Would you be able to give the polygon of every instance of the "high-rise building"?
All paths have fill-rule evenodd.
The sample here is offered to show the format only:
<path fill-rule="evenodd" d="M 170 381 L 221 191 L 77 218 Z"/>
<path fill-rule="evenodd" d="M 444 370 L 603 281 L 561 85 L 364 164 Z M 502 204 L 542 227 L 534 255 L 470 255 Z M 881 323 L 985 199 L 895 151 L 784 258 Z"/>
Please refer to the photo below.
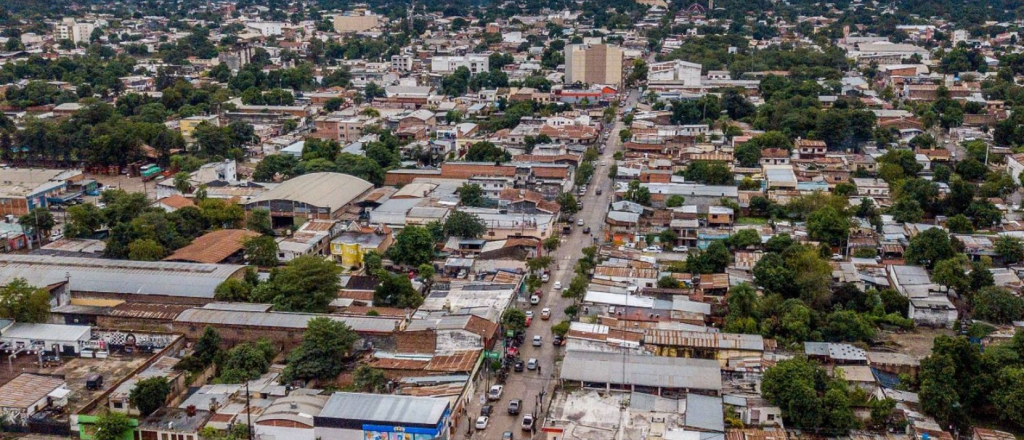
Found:
<path fill-rule="evenodd" d="M 617 85 L 622 81 L 622 62 L 623 54 L 620 47 L 603 44 L 575 44 L 566 46 L 565 51 L 565 83 L 569 84 L 579 82 L 590 84 L 600 84 Z"/>
<path fill-rule="evenodd" d="M 74 18 L 65 18 L 55 25 L 54 33 L 57 40 L 70 40 L 77 44 L 80 42 L 88 42 L 91 35 L 96 26 L 92 23 L 84 22 L 76 22 Z"/>

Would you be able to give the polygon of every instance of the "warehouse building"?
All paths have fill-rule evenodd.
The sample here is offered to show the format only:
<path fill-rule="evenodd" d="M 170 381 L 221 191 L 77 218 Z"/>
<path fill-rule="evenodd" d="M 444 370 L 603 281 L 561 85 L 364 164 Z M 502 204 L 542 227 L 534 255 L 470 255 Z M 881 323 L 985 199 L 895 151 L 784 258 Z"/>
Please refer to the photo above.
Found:
<path fill-rule="evenodd" d="M 627 353 L 598 352 L 571 350 L 566 353 L 562 366 L 560 377 L 563 383 L 575 383 L 583 387 L 609 390 L 634 391 L 667 396 L 696 392 L 711 395 L 719 395 L 722 389 L 722 382 L 719 362 L 714 360 L 666 357 L 662 356 L 640 356 Z"/>
<path fill-rule="evenodd" d="M 373 190 L 373 184 L 357 177 L 340 173 L 321 172 L 297 176 L 258 196 L 244 206 L 250 212 L 255 209 L 269 210 L 274 228 L 283 228 L 300 225 L 311 219 L 335 220 L 343 218 L 348 208 L 352 208 L 353 220 L 358 213 L 358 208 L 353 204 Z"/>
<path fill-rule="evenodd" d="M 451 412 L 449 399 L 441 398 L 336 392 L 332 395 L 323 409 L 314 419 L 314 429 L 316 438 L 345 440 L 366 439 L 444 439 L 449 438 L 448 424 Z"/>
<path fill-rule="evenodd" d="M 202 305 L 213 301 L 216 286 L 230 278 L 243 278 L 246 266 L 238 265 L 185 263 L 181 262 L 154 262 L 39 255 L 0 254 L 0 285 L 4 285 L 17 278 L 24 278 L 28 284 L 35 286 L 46 286 L 67 282 L 71 293 L 71 303 L 77 305 L 114 306 L 128 300 L 135 302 Z"/>

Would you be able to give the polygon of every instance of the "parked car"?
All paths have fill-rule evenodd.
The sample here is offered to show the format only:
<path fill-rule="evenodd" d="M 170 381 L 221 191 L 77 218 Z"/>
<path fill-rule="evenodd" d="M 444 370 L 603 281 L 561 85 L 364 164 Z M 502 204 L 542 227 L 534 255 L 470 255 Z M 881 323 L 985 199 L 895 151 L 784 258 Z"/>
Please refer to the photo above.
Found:
<path fill-rule="evenodd" d="M 563 337 L 559 335 L 555 335 L 553 339 L 553 345 L 556 346 L 561 346 L 563 343 Z"/>
<path fill-rule="evenodd" d="M 542 336 L 538 335 L 533 336 L 532 344 L 533 346 L 538 347 L 542 345 Z"/>
<path fill-rule="evenodd" d="M 483 430 L 487 428 L 489 421 L 489 417 L 485 416 L 479 416 L 476 421 L 475 428 L 479 430 Z"/>
<path fill-rule="evenodd" d="M 505 431 L 502 436 L 502 440 L 513 440 L 513 435 L 512 431 Z"/>
<path fill-rule="evenodd" d="M 530 431 L 533 429 L 534 419 L 531 414 L 527 414 L 522 418 L 521 426 L 522 430 L 526 431 Z"/>
<path fill-rule="evenodd" d="M 584 220 L 581 218 L 577 220 L 577 226 L 584 226 Z"/>
<path fill-rule="evenodd" d="M 499 400 L 503 393 L 503 385 L 494 385 L 489 389 L 488 394 L 488 400 Z"/>
<path fill-rule="evenodd" d="M 516 360 L 514 364 L 514 371 L 517 372 L 523 372 L 525 364 L 522 360 Z"/>
<path fill-rule="evenodd" d="M 536 369 L 538 364 L 538 360 L 535 358 L 530 358 L 527 362 L 527 369 L 531 371 Z"/>
<path fill-rule="evenodd" d="M 540 300 L 539 296 L 536 295 L 532 295 L 530 298 L 530 303 L 531 305 L 535 305 L 539 304 Z"/>
<path fill-rule="evenodd" d="M 591 228 L 588 226 L 584 228 L 583 233 L 585 234 L 589 234 L 591 232 Z"/>
<path fill-rule="evenodd" d="M 528 310 L 524 313 L 527 318 L 532 318 L 534 315 L 532 310 Z"/>
<path fill-rule="evenodd" d="M 661 253 L 662 251 L 661 247 L 655 246 L 649 246 L 643 249 L 644 252 L 657 253 Z"/>
<path fill-rule="evenodd" d="M 542 320 L 546 320 L 550 319 L 551 313 L 551 312 L 550 308 L 543 308 L 541 312 L 541 318 Z"/>
<path fill-rule="evenodd" d="M 689 251 L 688 246 L 674 246 L 672 249 L 673 252 L 677 252 L 686 253 Z"/>
<path fill-rule="evenodd" d="M 490 416 L 493 410 L 493 406 L 491 405 L 483 405 L 481 408 L 481 415 L 484 416 Z"/>
<path fill-rule="evenodd" d="M 548 282 L 550 279 L 550 278 L 549 274 L 545 273 L 541 275 L 541 281 L 544 283 Z"/>
<path fill-rule="evenodd" d="M 521 407 L 521 400 L 517 399 L 514 399 L 509 402 L 508 411 L 507 409 L 508 414 L 512 415 L 516 415 L 520 413 Z"/>
<path fill-rule="evenodd" d="M 600 196 L 601 195 L 602 195 L 603 190 L 599 188 L 599 189 L 596 190 L 596 195 Z"/>
<path fill-rule="evenodd" d="M 560 290 L 562 289 L 562 285 L 560 281 L 556 281 L 554 285 L 554 289 L 556 290 Z"/>
<path fill-rule="evenodd" d="M 528 316 L 525 321 L 525 327 L 530 327 L 530 326 L 532 323 L 532 317 Z"/>

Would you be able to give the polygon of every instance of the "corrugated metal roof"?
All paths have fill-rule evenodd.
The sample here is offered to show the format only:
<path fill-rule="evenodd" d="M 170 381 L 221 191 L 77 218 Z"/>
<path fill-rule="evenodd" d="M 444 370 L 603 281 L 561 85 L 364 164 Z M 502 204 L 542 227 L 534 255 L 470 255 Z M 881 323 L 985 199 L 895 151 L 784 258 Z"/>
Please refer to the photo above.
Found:
<path fill-rule="evenodd" d="M 723 410 L 723 403 L 721 397 L 713 397 L 692 393 L 687 395 L 686 401 L 685 418 L 685 425 L 691 427 L 709 431 L 720 432 L 724 432 L 725 428 Z"/>
<path fill-rule="evenodd" d="M 711 360 L 654 356 L 639 356 L 627 354 L 578 351 L 567 351 L 562 367 L 560 379 L 587 382 L 620 384 L 625 383 L 641 386 L 721 391 L 722 386 L 720 369 L 718 361 Z"/>
<path fill-rule="evenodd" d="M 421 424 L 434 425 L 439 423 L 449 406 L 449 399 L 442 398 L 420 397 L 393 395 L 370 394 L 335 392 L 329 399 L 326 405 L 317 417 L 324 418 L 355 420 L 366 423 L 380 422 L 400 426 L 404 424 Z"/>
<path fill-rule="evenodd" d="M 196 324 L 233 325 L 258 327 L 305 329 L 309 320 L 319 317 L 325 317 L 337 321 L 344 322 L 356 332 L 388 333 L 395 331 L 398 326 L 397 320 L 388 318 L 340 316 L 333 315 L 269 312 L 255 312 L 193 308 L 183 312 L 176 318 L 175 322 Z"/>
<path fill-rule="evenodd" d="M 254 198 L 249 204 L 279 200 L 292 200 L 319 207 L 327 207 L 333 212 L 351 202 L 365 192 L 373 188 L 373 184 L 357 177 L 347 174 L 322 172 L 302 175 L 288 180 L 274 188 Z"/>
<path fill-rule="evenodd" d="M 64 380 L 56 377 L 50 376 L 23 373 L 1 386 L 0 387 L 0 408 L 8 408 L 25 409 L 46 397 L 49 393 L 65 384 Z"/>
<path fill-rule="evenodd" d="M 719 333 L 673 330 L 657 330 L 653 329 L 647 331 L 644 339 L 645 343 L 658 345 L 732 350 L 747 350 L 764 351 L 764 339 L 759 335 L 749 334 Z"/>
<path fill-rule="evenodd" d="M 90 339 L 91 335 L 91 326 L 82 326 L 51 324 L 21 323 L 16 323 L 2 332 L 0 339 L 25 339 L 68 342 L 73 341 L 82 341 Z"/>
<path fill-rule="evenodd" d="M 0 284 L 5 284 L 16 278 L 24 278 L 31 285 L 48 285 L 69 280 L 71 291 L 212 298 L 216 286 L 245 267 L 240 265 L 205 264 L 170 262 L 152 262 L 57 256 L 2 254 L 0 258 Z"/>

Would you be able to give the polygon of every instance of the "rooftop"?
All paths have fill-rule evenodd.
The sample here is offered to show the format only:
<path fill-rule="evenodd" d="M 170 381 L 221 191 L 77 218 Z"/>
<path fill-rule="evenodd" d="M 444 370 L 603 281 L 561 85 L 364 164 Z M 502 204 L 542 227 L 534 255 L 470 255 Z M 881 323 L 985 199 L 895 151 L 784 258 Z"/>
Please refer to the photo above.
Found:
<path fill-rule="evenodd" d="M 35 404 L 46 397 L 49 393 L 58 388 L 65 385 L 65 380 L 58 377 L 26 373 L 22 373 L 16 377 L 0 387 L 0 408 L 10 408 L 25 409 Z"/>
<path fill-rule="evenodd" d="M 449 408 L 449 400 L 444 398 L 418 397 L 406 396 L 336 392 L 331 396 L 321 412 L 316 418 L 319 426 L 319 419 L 334 419 L 353 420 L 365 423 L 379 422 L 401 426 L 413 426 L 434 427 L 438 425 Z"/>
<path fill-rule="evenodd" d="M 252 199 L 249 205 L 277 200 L 286 200 L 299 202 L 318 207 L 327 207 L 333 212 L 352 202 L 361 195 L 373 188 L 373 184 L 357 177 L 346 174 L 338 173 L 321 172 L 302 175 L 288 180 L 274 188 Z"/>
<path fill-rule="evenodd" d="M 221 262 L 244 248 L 243 243 L 246 239 L 261 235 L 255 232 L 238 229 L 222 229 L 210 232 L 197 238 L 190 244 L 179 249 L 163 260 L 166 261 L 183 261 L 212 264 Z"/>
<path fill-rule="evenodd" d="M 640 356 L 628 354 L 575 351 L 567 351 L 561 373 L 561 379 L 568 380 L 599 383 L 628 384 L 641 386 L 719 391 L 723 388 L 719 363 L 713 360 L 651 356 Z"/>

